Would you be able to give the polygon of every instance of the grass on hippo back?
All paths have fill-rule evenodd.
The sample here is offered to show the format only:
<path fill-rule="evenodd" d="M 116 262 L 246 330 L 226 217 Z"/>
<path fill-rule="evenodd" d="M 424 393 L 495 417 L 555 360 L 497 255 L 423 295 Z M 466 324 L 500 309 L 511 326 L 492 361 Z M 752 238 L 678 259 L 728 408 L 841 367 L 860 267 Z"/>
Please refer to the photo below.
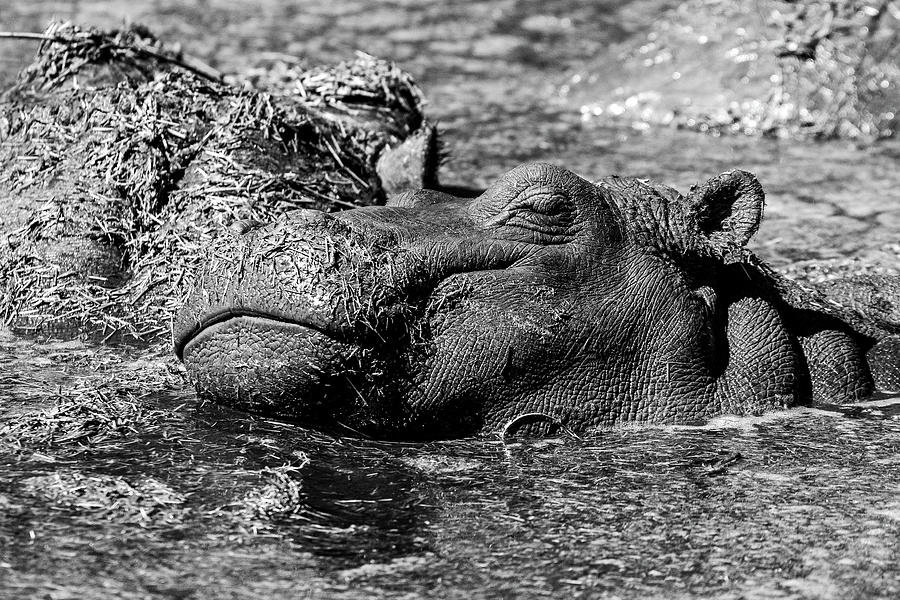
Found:
<path fill-rule="evenodd" d="M 328 68 L 305 69 L 295 66 L 253 72 L 252 79 L 267 92 L 216 83 L 175 68 L 165 68 L 135 50 L 149 46 L 156 55 L 166 50 L 145 31 L 125 35 L 65 25 L 50 28 L 54 41 L 45 43 L 35 63 L 24 71 L 0 119 L 0 161 L 7 166 L 0 177 L 0 194 L 30 195 L 35 209 L 28 221 L 8 236 L 10 241 L 0 252 L 0 319 L 18 328 L 49 333 L 78 324 L 102 337 L 158 338 L 168 333 L 168 321 L 210 242 L 229 224 L 244 219 L 269 220 L 292 208 L 336 209 L 384 200 L 373 166 L 381 149 L 421 125 L 421 93 L 407 74 L 390 64 L 362 55 L 355 61 Z M 63 269 L 26 248 L 69 234 L 84 234 L 121 249 L 129 276 L 124 283 L 100 276 L 90 279 Z M 99 90 L 62 88 L 83 69 L 111 59 L 132 78 Z M 346 126 L 347 119 L 380 124 L 379 128 Z M 67 200 L 59 203 L 46 189 L 48 179 L 57 182 L 51 191 Z"/>

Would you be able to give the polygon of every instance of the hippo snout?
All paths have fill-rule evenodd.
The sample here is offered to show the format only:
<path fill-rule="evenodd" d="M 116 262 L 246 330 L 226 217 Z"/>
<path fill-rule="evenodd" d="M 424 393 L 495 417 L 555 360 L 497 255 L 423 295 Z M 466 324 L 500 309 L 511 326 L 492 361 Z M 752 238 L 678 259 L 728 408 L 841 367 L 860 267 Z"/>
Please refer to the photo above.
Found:
<path fill-rule="evenodd" d="M 250 226 L 224 234 L 209 252 L 208 260 L 175 322 L 175 347 L 201 393 L 235 407 L 313 420 L 317 414 L 341 414 L 333 399 L 354 400 L 351 376 L 359 367 L 356 356 L 361 350 L 353 335 L 365 320 L 366 303 L 374 300 L 375 272 L 383 261 L 379 249 L 360 240 L 351 229 L 322 212 L 305 210 L 293 212 L 271 224 Z M 327 400 L 333 404 L 325 411 L 318 406 Z"/>
<path fill-rule="evenodd" d="M 464 213 L 445 209 L 436 220 L 424 218 L 414 209 L 399 207 L 373 207 L 337 214 L 306 210 L 293 212 L 268 225 L 252 224 L 225 233 L 213 249 L 175 322 L 175 349 L 201 393 L 235 407 L 313 420 L 327 414 L 328 420 L 362 411 L 363 389 L 372 390 L 371 375 L 389 367 L 382 362 L 383 346 L 408 344 L 436 286 L 454 273 L 483 268 L 502 268 L 515 259 L 515 253 L 484 250 L 487 241 Z M 328 411 L 319 410 L 327 398 Z"/>

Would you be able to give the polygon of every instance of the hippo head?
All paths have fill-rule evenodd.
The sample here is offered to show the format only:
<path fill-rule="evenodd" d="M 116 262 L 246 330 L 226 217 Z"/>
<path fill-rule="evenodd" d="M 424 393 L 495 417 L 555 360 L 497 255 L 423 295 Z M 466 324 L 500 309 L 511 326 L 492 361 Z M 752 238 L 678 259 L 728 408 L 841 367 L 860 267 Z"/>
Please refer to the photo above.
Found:
<path fill-rule="evenodd" d="M 332 214 L 296 210 L 269 224 L 246 223 L 217 243 L 175 323 L 176 348 L 201 395 L 234 407 L 315 424 L 337 423 L 372 435 L 413 438 L 446 436 L 498 430 L 535 414 L 576 430 L 630 422 L 695 423 L 717 414 L 755 412 L 815 399 L 853 400 L 873 391 L 862 337 L 836 318 L 793 307 L 781 299 L 768 270 L 744 246 L 760 223 L 764 196 L 758 181 L 747 172 L 730 171 L 692 189 L 686 198 L 666 186 L 614 177 L 591 183 L 566 170 L 545 164 L 526 164 L 507 173 L 477 198 L 461 199 L 428 189 L 399 195 L 386 206 L 359 208 Z"/>

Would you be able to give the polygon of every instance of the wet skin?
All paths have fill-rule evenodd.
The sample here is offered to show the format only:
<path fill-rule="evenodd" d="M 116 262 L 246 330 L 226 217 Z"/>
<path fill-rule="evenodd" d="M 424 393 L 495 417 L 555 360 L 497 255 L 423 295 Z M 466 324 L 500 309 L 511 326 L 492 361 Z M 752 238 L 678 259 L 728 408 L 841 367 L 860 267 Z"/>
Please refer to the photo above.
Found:
<path fill-rule="evenodd" d="M 751 174 L 732 170 L 695 187 L 686 197 L 665 186 L 614 177 L 591 183 L 555 165 L 533 163 L 511 170 L 477 198 L 460 198 L 429 190 L 401 194 L 383 207 L 367 207 L 331 214 L 303 210 L 219 240 L 176 321 L 176 349 L 201 394 L 228 405 L 317 425 L 337 423 L 372 435 L 407 438 L 442 437 L 501 430 L 529 414 L 577 430 L 631 423 L 696 423 L 722 413 L 746 414 L 818 400 L 853 401 L 872 394 L 874 385 L 866 353 L 876 342 L 814 303 L 783 296 L 787 284 L 744 248 L 761 220 L 764 196 L 761 186 Z"/>

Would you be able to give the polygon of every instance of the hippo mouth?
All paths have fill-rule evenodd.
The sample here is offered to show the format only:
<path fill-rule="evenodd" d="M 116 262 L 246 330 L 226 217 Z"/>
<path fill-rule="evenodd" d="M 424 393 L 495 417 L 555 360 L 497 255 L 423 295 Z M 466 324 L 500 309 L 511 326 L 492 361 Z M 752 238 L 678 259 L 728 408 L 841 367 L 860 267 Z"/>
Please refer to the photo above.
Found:
<path fill-rule="evenodd" d="M 203 318 L 195 328 L 181 336 L 176 343 L 176 351 L 187 367 L 189 377 L 194 381 L 200 395 L 241 410 L 270 413 L 292 418 L 319 420 L 324 416 L 336 416 L 336 399 L 352 400 L 354 396 L 351 377 L 357 369 L 352 366 L 360 349 L 354 345 L 337 340 L 316 327 L 265 314 L 247 311 L 224 310 Z"/>
<path fill-rule="evenodd" d="M 188 347 L 195 343 L 201 343 L 207 337 L 215 335 L 220 324 L 239 320 L 265 322 L 277 327 L 277 323 L 285 327 L 310 330 L 326 337 L 331 337 L 325 331 L 315 325 L 268 313 L 244 308 L 225 308 L 210 313 L 202 317 L 193 328 L 186 331 L 176 333 L 174 348 L 177 357 L 183 361 Z"/>

